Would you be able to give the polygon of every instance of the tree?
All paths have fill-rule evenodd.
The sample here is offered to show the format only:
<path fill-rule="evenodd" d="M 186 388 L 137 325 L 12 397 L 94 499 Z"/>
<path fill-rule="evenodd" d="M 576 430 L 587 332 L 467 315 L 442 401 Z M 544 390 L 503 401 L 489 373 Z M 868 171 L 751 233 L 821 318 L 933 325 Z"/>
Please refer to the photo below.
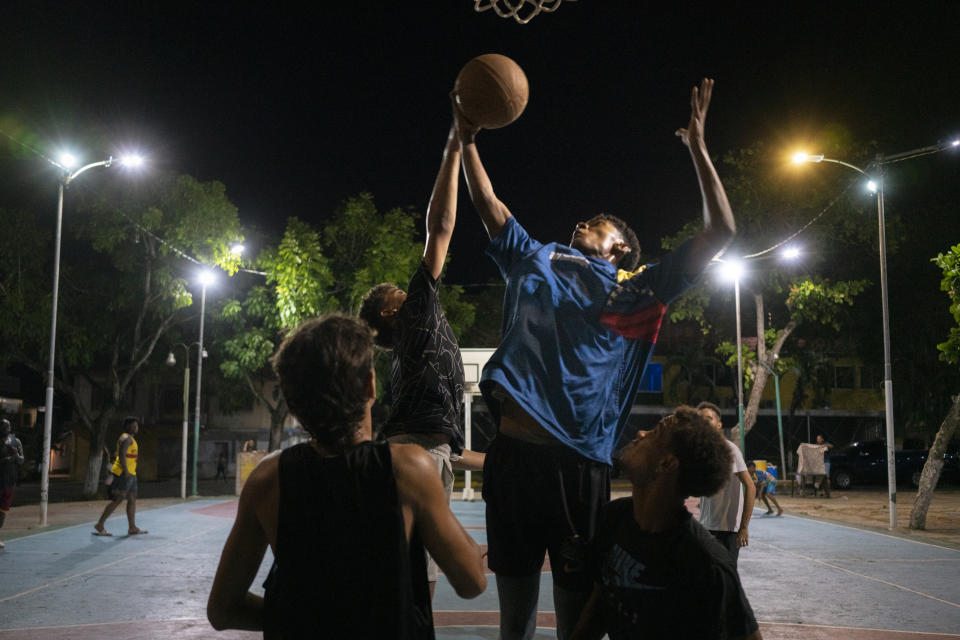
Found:
<path fill-rule="evenodd" d="M 944 464 L 944 454 L 949 443 L 960 424 L 960 391 L 952 399 L 952 406 L 941 424 L 922 470 L 919 487 L 910 516 L 909 529 L 925 529 L 927 513 Z M 950 300 L 949 311 L 955 324 L 950 328 L 947 340 L 937 345 L 942 360 L 952 365 L 960 364 L 960 244 L 953 246 L 946 254 L 942 253 L 932 260 L 942 271 L 941 290 L 947 293 Z"/>
<path fill-rule="evenodd" d="M 55 389 L 70 398 L 81 427 L 91 436 L 83 494 L 91 497 L 97 491 L 107 430 L 162 336 L 185 317 L 184 312 L 194 301 L 186 286 L 184 253 L 233 273 L 239 260 L 229 252 L 231 244 L 242 239 L 236 209 L 226 197 L 224 185 L 216 182 L 201 183 L 191 177 L 166 175 L 135 184 L 90 180 L 77 196 L 80 204 L 66 229 L 60 291 Z M 1 299 L 0 341 L 8 346 L 1 355 L 4 361 L 18 360 L 37 372 L 45 372 L 50 301 L 39 296 L 49 288 L 48 267 L 41 261 L 52 253 L 39 232 L 39 219 L 26 213 L 16 216 L 17 235 L 3 235 L 0 253 L 8 260 L 26 267 L 12 278 L 6 277 Z M 83 388 L 92 389 L 92 402 Z"/>
<path fill-rule="evenodd" d="M 837 334 L 848 318 L 845 310 L 868 285 L 860 263 L 845 257 L 871 247 L 871 237 L 860 221 L 869 202 L 847 197 L 843 182 L 822 173 L 803 177 L 786 175 L 782 155 L 772 151 L 767 143 L 761 140 L 752 146 L 727 154 L 719 165 L 732 173 L 723 180 L 737 219 L 738 238 L 726 256 L 758 254 L 750 264 L 754 271 L 740 285 L 754 302 L 756 350 L 744 346 L 745 386 L 750 388 L 744 415 L 744 428 L 747 433 L 755 424 L 770 368 L 783 372 L 790 364 L 779 356 L 789 340 L 797 338 L 800 327 L 827 327 Z M 730 287 L 718 288 L 718 272 L 710 269 L 699 286 L 693 288 L 672 305 L 668 316 L 672 322 L 697 321 L 706 335 L 732 336 Z M 769 250 L 816 217 L 817 223 L 804 230 L 803 243 L 810 247 L 802 264 L 773 268 L 769 260 L 777 255 Z M 699 229 L 700 222 L 687 224 L 679 233 L 662 241 L 663 249 L 673 249 Z M 718 353 L 730 366 L 736 363 L 736 348 L 729 339 L 719 341 Z M 833 279 L 838 272 L 848 279 Z"/>
<path fill-rule="evenodd" d="M 287 228 L 277 247 L 265 250 L 256 263 L 266 274 L 266 283 L 252 288 L 243 301 L 230 301 L 223 307 L 223 320 L 231 325 L 236 334 L 224 342 L 225 359 L 220 368 L 227 378 L 242 380 L 258 402 L 265 403 L 271 414 L 270 450 L 279 449 L 283 425 L 289 413 L 268 361 L 285 334 L 305 319 L 330 311 L 354 313 L 366 291 L 376 283 L 390 282 L 404 288 L 420 262 L 424 246 L 416 239 L 416 223 L 423 217 L 414 211 L 395 208 L 383 213 L 377 212 L 372 194 L 364 193 L 347 199 L 322 228 L 316 229 L 294 217 L 288 220 Z M 441 300 L 449 322 L 458 335 L 473 323 L 473 306 L 461 299 L 462 289 L 456 286 L 446 286 L 441 292 Z M 386 376 L 382 356 L 378 361 L 378 385 Z"/>

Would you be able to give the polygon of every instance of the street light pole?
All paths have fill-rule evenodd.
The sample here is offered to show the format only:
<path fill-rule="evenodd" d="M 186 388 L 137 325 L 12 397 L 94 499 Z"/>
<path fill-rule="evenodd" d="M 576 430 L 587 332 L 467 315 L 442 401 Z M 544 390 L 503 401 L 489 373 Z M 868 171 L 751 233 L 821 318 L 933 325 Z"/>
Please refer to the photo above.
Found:
<path fill-rule="evenodd" d="M 794 163 L 813 162 L 828 162 L 844 166 L 861 174 L 869 179 L 868 188 L 876 192 L 877 201 L 880 263 L 884 357 L 884 385 L 889 518 L 889 530 L 895 529 L 897 520 L 896 491 L 896 472 L 893 401 L 892 364 L 889 315 L 889 300 L 887 280 L 887 262 L 886 253 L 883 170 L 885 164 L 909 159 L 942 151 L 960 146 L 960 141 L 952 141 L 945 144 L 931 145 L 896 154 L 886 155 L 878 154 L 873 164 L 876 166 L 876 178 L 872 179 L 864 170 L 854 165 L 843 161 L 827 158 L 822 155 L 795 154 Z"/>
<path fill-rule="evenodd" d="M 40 527 L 46 526 L 48 512 L 50 459 L 55 378 L 55 355 L 59 281 L 62 229 L 62 219 L 64 190 L 75 178 L 89 169 L 102 166 L 109 167 L 116 160 L 111 156 L 106 160 L 88 164 L 71 173 L 68 166 L 74 162 L 71 157 L 59 166 L 66 172 L 58 186 L 57 217 L 56 223 L 52 295 L 49 352 L 45 394 L 44 421 L 41 460 L 40 516 Z M 142 162 L 141 158 L 132 156 L 122 162 L 134 166 L 139 166 Z"/>
<path fill-rule="evenodd" d="M 204 324 L 206 289 L 208 282 L 208 277 L 203 277 L 202 282 L 201 304 L 197 364 L 197 374 L 195 404 L 194 437 L 193 473 L 192 482 L 192 496 L 198 496 L 198 475 L 199 435 L 201 404 L 201 388 L 203 344 Z"/>
<path fill-rule="evenodd" d="M 765 362 L 760 361 L 760 364 L 766 368 L 775 379 L 775 390 L 778 430 L 780 450 L 780 457 L 781 465 L 780 478 L 783 479 L 787 477 L 787 469 L 785 463 L 785 454 L 782 421 L 782 416 L 781 401 L 779 383 L 779 375 L 776 370 Z"/>
<path fill-rule="evenodd" d="M 742 350 L 741 345 L 742 339 L 741 322 L 739 274 L 735 280 L 736 318 L 737 362 L 738 415 L 739 433 L 739 446 L 741 453 L 745 455 L 744 409 L 743 398 L 743 383 Z"/>
<path fill-rule="evenodd" d="M 890 341 L 889 310 L 885 230 L 885 215 L 884 210 L 882 156 L 878 156 L 877 204 L 878 212 L 880 267 L 883 328 L 884 368 L 884 386 L 885 408 L 889 514 L 889 530 L 895 529 L 897 518 L 896 491 L 896 464 L 895 453 L 891 346 Z"/>

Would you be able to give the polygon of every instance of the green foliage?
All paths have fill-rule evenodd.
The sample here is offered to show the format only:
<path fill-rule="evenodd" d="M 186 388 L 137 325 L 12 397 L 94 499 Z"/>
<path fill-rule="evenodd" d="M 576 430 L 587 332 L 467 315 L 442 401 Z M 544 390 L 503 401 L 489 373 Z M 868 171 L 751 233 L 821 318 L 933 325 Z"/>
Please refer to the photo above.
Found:
<path fill-rule="evenodd" d="M 950 248 L 947 253 L 941 253 L 931 260 L 942 270 L 943 277 L 939 288 L 947 294 L 950 301 L 949 312 L 953 318 L 955 326 L 950 327 L 947 341 L 938 344 L 937 348 L 940 352 L 940 359 L 951 364 L 960 363 L 960 243 Z"/>
<path fill-rule="evenodd" d="M 786 302 L 792 318 L 800 322 L 816 323 L 832 327 L 837 331 L 841 330 L 842 306 L 852 306 L 855 297 L 861 293 L 870 283 L 866 280 L 830 282 L 829 278 L 812 277 L 793 282 L 790 286 Z"/>
<path fill-rule="evenodd" d="M 266 402 L 272 412 L 287 412 L 280 398 L 265 396 L 266 383 L 274 378 L 268 362 L 285 333 L 308 318 L 334 311 L 353 313 L 366 292 L 379 282 L 388 282 L 404 288 L 422 260 L 423 246 L 418 240 L 416 223 L 423 217 L 412 211 L 393 209 L 383 213 L 378 212 L 371 194 L 365 193 L 347 199 L 322 227 L 318 228 L 291 217 L 277 246 L 266 250 L 257 258 L 257 266 L 266 273 L 266 285 L 250 288 L 245 299 L 227 301 L 220 315 L 220 321 L 226 325 L 227 338 L 222 341 L 224 356 L 220 369 L 225 378 L 245 380 L 261 402 Z M 474 306 L 462 298 L 463 292 L 460 286 L 446 286 L 441 289 L 441 302 L 448 320 L 458 336 L 474 322 Z M 390 368 L 378 360 L 379 385 Z"/>

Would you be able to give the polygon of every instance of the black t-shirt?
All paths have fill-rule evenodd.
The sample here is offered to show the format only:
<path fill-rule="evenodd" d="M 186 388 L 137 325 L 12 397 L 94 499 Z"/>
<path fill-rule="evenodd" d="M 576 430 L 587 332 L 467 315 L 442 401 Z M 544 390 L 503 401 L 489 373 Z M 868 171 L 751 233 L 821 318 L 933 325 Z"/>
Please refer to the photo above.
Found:
<path fill-rule="evenodd" d="M 442 433 L 449 436 L 451 446 L 454 451 L 462 450 L 464 442 L 460 404 L 464 387 L 464 372 L 460 350 L 455 336 L 443 313 L 438 296 L 438 281 L 432 278 L 425 264 L 421 263 L 409 283 L 406 300 L 399 311 L 397 340 L 393 347 L 391 383 L 393 399 L 390 416 L 384 429 L 385 436 L 407 433 Z"/>
<path fill-rule="evenodd" d="M 601 611 L 611 640 L 663 637 L 709 639 L 735 638 L 747 635 L 758 628 L 754 615 L 741 586 L 738 575 L 727 553 L 705 529 L 684 510 L 683 521 L 679 526 L 668 531 L 650 534 L 640 530 L 633 517 L 631 498 L 624 498 L 609 503 L 602 514 L 600 529 L 592 550 L 592 563 L 596 581 L 601 587 Z"/>

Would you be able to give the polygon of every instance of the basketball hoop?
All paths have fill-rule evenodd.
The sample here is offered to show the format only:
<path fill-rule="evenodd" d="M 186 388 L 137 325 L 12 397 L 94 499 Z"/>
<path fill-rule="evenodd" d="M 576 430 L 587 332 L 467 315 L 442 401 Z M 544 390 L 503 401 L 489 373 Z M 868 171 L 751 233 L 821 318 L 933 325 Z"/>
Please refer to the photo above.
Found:
<path fill-rule="evenodd" d="M 505 18 L 514 18 L 519 24 L 527 24 L 530 20 L 541 12 L 553 12 L 562 4 L 563 0 L 474 0 L 476 12 L 481 12 L 493 9 L 498 16 Z M 577 0 L 567 0 L 573 2 Z"/>

